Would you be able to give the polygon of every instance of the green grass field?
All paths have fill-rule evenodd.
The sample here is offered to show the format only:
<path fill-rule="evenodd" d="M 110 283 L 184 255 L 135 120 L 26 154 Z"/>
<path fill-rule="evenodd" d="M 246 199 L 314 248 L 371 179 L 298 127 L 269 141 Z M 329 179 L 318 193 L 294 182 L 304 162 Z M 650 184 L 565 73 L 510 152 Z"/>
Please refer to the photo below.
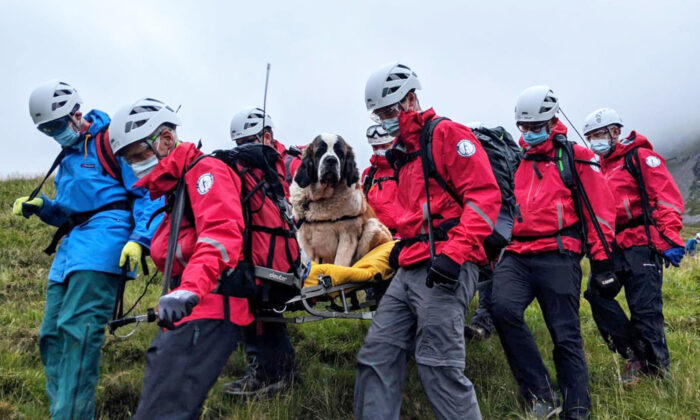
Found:
<path fill-rule="evenodd" d="M 38 349 L 38 336 L 43 310 L 46 281 L 51 259 L 42 253 L 53 230 L 35 218 L 28 220 L 10 215 L 14 198 L 30 193 L 37 180 L 12 180 L 0 183 L 0 419 L 48 419 L 48 403 L 44 391 L 44 376 Z M 631 389 L 621 388 L 617 378 L 625 362 L 609 351 L 596 330 L 588 303 L 582 299 L 581 312 L 585 348 L 589 367 L 595 419 L 700 419 L 700 260 L 684 261 L 680 269 L 668 270 L 665 275 L 664 293 L 667 336 L 672 358 L 671 378 L 666 380 L 646 380 Z M 245 358 L 240 350 L 231 357 L 205 406 L 203 419 L 352 419 L 352 408 L 355 356 L 361 345 L 369 324 L 365 321 L 329 321 L 289 327 L 304 382 L 282 396 L 264 402 L 249 402 L 225 397 L 220 393 L 221 385 L 245 372 Z M 104 344 L 100 379 L 97 391 L 97 417 L 101 419 L 128 419 L 135 409 L 140 391 L 146 350 L 156 331 L 155 325 L 142 325 L 131 338 L 123 340 L 108 336 Z M 475 384 L 484 419 L 524 418 L 516 400 L 516 388 L 497 337 L 485 342 L 467 344 L 466 374 Z M 433 419 L 431 407 L 423 394 L 415 370 L 412 366 L 403 394 L 402 419 Z M 554 372 L 551 356 L 552 344 L 537 305 L 532 305 L 525 314 L 550 370 Z M 140 278 L 127 286 L 126 300 L 127 306 L 140 294 L 146 279 Z M 156 284 L 136 310 L 139 314 L 156 303 L 160 289 Z"/>

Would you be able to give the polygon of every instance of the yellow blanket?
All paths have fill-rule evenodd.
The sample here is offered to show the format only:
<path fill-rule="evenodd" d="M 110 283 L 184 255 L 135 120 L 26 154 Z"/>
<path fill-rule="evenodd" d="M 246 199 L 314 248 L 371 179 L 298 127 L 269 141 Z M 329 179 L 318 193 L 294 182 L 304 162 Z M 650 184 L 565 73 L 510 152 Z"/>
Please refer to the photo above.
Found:
<path fill-rule="evenodd" d="M 333 286 L 340 285 L 346 283 L 359 283 L 377 280 L 388 280 L 393 276 L 394 271 L 389 264 L 389 255 L 395 243 L 393 241 L 381 245 L 375 248 L 358 261 L 351 267 L 340 266 L 331 264 L 313 264 L 309 275 L 304 283 L 304 287 L 309 287 L 318 285 L 318 276 L 331 276 Z"/>

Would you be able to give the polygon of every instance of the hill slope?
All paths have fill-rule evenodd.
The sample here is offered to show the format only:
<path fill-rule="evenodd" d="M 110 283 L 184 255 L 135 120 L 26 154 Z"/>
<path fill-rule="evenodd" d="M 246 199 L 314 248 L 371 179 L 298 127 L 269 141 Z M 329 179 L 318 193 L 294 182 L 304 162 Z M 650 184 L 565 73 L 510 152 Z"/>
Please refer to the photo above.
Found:
<path fill-rule="evenodd" d="M 10 215 L 13 199 L 31 191 L 37 180 L 15 180 L 0 183 L 0 419 L 48 419 L 48 403 L 43 390 L 44 377 L 38 350 L 37 338 L 42 317 L 45 284 L 51 259 L 40 252 L 49 240 L 52 229 L 34 218 L 27 220 Z M 697 303 L 700 292 L 700 260 L 685 262 L 681 269 L 671 270 L 665 276 L 665 292 L 667 335 L 672 357 L 672 380 L 647 380 L 631 390 L 620 388 L 616 378 L 625 363 L 607 350 L 594 325 L 587 302 L 582 299 L 581 310 L 585 348 L 589 364 L 595 419 L 700 419 L 700 307 Z M 304 382 L 289 392 L 271 401 L 249 402 L 223 397 L 219 392 L 223 383 L 243 373 L 245 368 L 244 356 L 240 351 L 232 356 L 210 396 L 203 414 L 204 419 L 351 419 L 352 415 L 354 360 L 368 327 L 368 322 L 330 320 L 290 328 Z M 104 346 L 97 398 L 98 419 L 128 419 L 136 406 L 141 386 L 146 350 L 156 330 L 155 325 L 143 325 L 132 337 L 123 340 L 108 336 Z M 484 343 L 468 343 L 466 374 L 475 384 L 485 419 L 522 418 L 516 400 L 516 389 L 497 337 Z M 433 419 L 429 404 L 423 395 L 415 370 L 411 368 L 404 388 L 402 419 Z M 532 305 L 525 314 L 549 368 L 553 373 L 552 344 L 537 305 Z M 156 284 L 134 312 L 141 313 L 157 302 L 159 288 Z M 126 303 L 134 302 L 146 280 L 139 278 L 127 286 Z"/>

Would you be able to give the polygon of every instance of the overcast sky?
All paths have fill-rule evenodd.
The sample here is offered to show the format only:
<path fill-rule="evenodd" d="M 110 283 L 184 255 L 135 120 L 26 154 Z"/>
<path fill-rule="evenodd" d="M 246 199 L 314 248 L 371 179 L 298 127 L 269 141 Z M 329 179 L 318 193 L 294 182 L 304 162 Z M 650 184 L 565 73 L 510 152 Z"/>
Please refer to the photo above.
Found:
<path fill-rule="evenodd" d="M 0 78 L 3 87 L 0 99 L 0 177 L 45 172 L 59 150 L 58 144 L 35 129 L 28 113 L 28 98 L 35 85 L 56 77 L 73 85 L 82 94 L 85 109 L 98 108 L 112 115 L 117 108 L 147 95 L 181 107 L 182 127 L 178 130 L 183 139 L 202 139 L 207 151 L 231 146 L 228 127 L 233 114 L 248 105 L 262 106 L 266 62 L 272 63 L 267 109 L 277 126 L 276 137 L 287 145 L 308 143 L 320 132 L 337 132 L 353 145 L 364 167 L 371 153 L 363 133 L 371 123 L 364 106 L 364 84 L 375 68 L 397 59 L 412 67 L 424 85 L 418 96 L 424 108 L 433 106 L 439 114 L 464 123 L 480 119 L 488 125 L 503 125 L 514 134 L 513 109 L 518 93 L 532 84 L 549 84 L 559 96 L 563 109 L 579 128 L 586 114 L 602 105 L 617 108 L 628 128 L 637 130 L 668 151 L 700 136 L 697 114 L 700 107 L 700 2 L 652 1 L 451 1 L 250 1 L 169 1 L 3 1 L 0 7 Z"/>

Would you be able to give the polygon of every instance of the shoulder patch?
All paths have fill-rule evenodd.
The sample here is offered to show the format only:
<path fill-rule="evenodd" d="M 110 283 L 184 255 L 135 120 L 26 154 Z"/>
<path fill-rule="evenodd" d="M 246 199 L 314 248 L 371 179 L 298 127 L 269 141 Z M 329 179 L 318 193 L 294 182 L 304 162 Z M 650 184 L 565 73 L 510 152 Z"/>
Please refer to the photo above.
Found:
<path fill-rule="evenodd" d="M 200 195 L 203 195 L 209 192 L 214 182 L 214 176 L 210 173 L 205 173 L 198 178 L 197 183 L 197 190 Z"/>
<path fill-rule="evenodd" d="M 599 155 L 596 155 L 590 159 L 590 161 L 592 164 L 590 165 L 591 169 L 598 173 L 601 171 L 600 164 L 600 158 L 597 156 Z"/>
<path fill-rule="evenodd" d="M 650 167 L 654 168 L 659 166 L 661 164 L 661 160 L 658 157 L 651 155 L 645 159 L 646 164 Z"/>
<path fill-rule="evenodd" d="M 472 141 L 465 139 L 463 139 L 458 142 L 457 147 L 457 151 L 459 155 L 466 158 L 472 156 L 476 151 L 476 147 Z"/>

